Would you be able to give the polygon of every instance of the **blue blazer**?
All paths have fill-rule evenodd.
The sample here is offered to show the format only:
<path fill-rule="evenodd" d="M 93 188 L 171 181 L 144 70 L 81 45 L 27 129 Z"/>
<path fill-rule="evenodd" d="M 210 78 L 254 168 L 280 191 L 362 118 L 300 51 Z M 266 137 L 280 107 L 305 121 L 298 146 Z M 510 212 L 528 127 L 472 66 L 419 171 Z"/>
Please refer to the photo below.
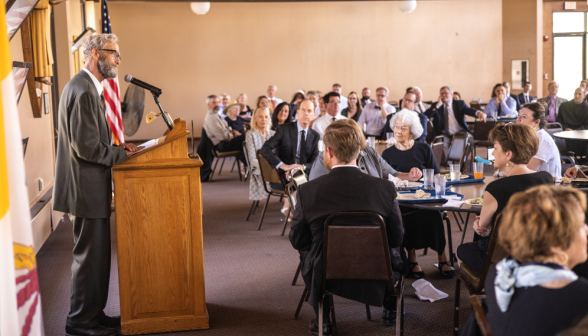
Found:
<path fill-rule="evenodd" d="M 476 117 L 477 110 L 470 107 L 462 100 L 452 100 L 452 106 L 455 117 L 458 123 L 463 129 L 469 133 L 471 133 L 470 129 L 465 121 L 465 115 L 469 115 L 473 117 Z M 445 113 L 443 105 L 437 109 L 436 103 L 433 103 L 429 109 L 425 111 L 425 115 L 430 119 L 433 119 L 434 135 L 438 136 L 443 134 L 445 127 Z"/>
<path fill-rule="evenodd" d="M 520 93 L 518 96 L 519 105 L 521 106 L 525 104 L 524 95 L 523 93 Z M 529 94 L 529 99 L 530 99 L 529 103 L 530 102 L 535 99 L 534 98 L 533 96 Z"/>

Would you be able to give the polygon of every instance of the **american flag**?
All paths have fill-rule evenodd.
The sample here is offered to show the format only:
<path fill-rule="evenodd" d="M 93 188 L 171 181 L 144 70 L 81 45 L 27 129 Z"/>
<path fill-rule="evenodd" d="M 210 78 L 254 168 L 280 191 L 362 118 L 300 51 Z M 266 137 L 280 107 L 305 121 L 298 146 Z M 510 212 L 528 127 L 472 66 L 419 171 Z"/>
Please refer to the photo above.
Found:
<path fill-rule="evenodd" d="M 106 79 L 103 83 L 106 113 L 112 133 L 113 143 L 117 145 L 124 143 L 124 132 L 121 114 L 120 94 L 118 77 L 113 79 Z M 102 0 L 101 13 L 102 33 L 107 34 L 112 34 L 109 12 L 107 6 L 107 0 Z"/>

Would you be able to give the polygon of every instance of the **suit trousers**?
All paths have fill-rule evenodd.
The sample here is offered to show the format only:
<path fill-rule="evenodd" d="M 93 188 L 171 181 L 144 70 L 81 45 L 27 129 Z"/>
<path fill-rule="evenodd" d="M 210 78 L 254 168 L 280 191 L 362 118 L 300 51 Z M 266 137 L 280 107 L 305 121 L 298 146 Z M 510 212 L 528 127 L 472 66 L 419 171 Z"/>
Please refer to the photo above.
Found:
<path fill-rule="evenodd" d="M 100 318 L 104 316 L 104 309 L 107 302 L 109 286 L 111 261 L 110 218 L 82 218 L 70 215 L 73 224 L 74 244 L 72 266 L 72 281 L 70 305 L 70 310 L 66 322 L 67 326 L 77 328 L 91 328 L 97 326 Z"/>

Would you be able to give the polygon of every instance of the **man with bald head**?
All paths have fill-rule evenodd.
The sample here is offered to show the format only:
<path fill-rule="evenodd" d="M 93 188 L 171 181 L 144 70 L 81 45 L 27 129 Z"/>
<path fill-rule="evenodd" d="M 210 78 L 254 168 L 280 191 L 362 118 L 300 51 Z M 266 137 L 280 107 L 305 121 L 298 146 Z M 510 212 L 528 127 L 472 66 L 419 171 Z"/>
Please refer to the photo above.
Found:
<path fill-rule="evenodd" d="M 546 106 L 546 118 L 548 122 L 555 122 L 561 105 L 568 100 L 563 98 L 558 97 L 559 84 L 555 81 L 551 81 L 548 86 L 549 95 L 547 97 L 539 99 L 538 102 Z"/>
<path fill-rule="evenodd" d="M 559 122 L 566 131 L 575 130 L 584 130 L 588 129 L 588 104 L 584 101 L 586 94 L 583 88 L 580 87 L 575 90 L 573 101 L 569 101 L 561 104 L 559 112 L 556 121 Z"/>
<path fill-rule="evenodd" d="M 267 94 L 268 94 L 267 97 L 270 102 L 272 105 L 272 109 L 275 109 L 277 106 L 278 105 L 283 102 L 283 100 L 279 98 L 278 99 L 275 95 L 278 89 L 276 85 L 271 85 L 268 87 Z"/>

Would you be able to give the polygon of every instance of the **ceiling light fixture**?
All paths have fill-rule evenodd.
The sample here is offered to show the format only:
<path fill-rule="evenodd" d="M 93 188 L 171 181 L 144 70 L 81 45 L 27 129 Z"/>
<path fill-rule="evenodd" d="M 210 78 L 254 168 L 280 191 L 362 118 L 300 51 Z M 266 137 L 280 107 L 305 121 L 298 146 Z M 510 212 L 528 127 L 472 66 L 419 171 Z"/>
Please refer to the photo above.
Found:
<path fill-rule="evenodd" d="M 399 1 L 398 6 L 400 10 L 404 13 L 410 13 L 414 11 L 416 9 L 417 5 L 417 1 L 415 0 L 407 0 L 405 1 Z"/>
<path fill-rule="evenodd" d="M 203 15 L 207 13 L 210 9 L 210 2 L 191 2 L 190 6 L 192 11 L 196 14 L 201 15 Z"/>

